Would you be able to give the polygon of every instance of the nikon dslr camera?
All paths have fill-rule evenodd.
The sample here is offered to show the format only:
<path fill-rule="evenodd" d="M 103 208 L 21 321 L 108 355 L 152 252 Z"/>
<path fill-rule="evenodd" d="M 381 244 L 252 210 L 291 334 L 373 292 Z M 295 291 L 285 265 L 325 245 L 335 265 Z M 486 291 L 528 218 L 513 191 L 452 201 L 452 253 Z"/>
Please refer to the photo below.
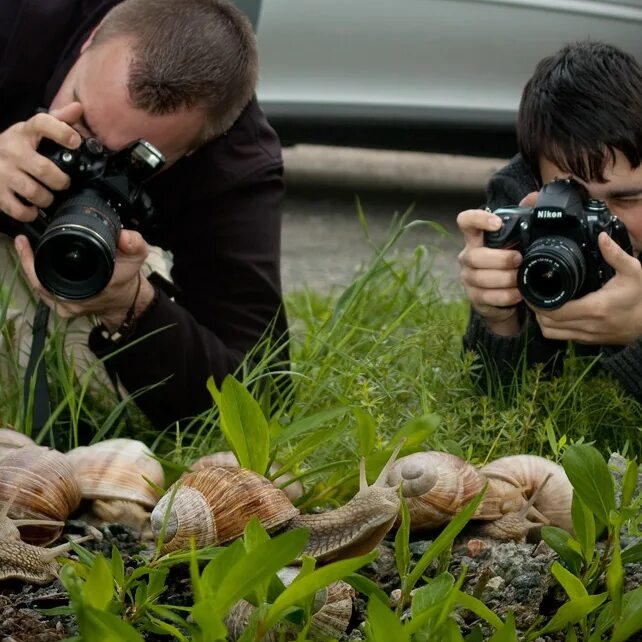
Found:
<path fill-rule="evenodd" d="M 49 207 L 39 210 L 39 216 L 33 223 L 24 225 L 24 230 L 34 246 L 35 271 L 39 280 L 46 289 L 58 296 L 67 299 L 85 299 L 96 295 L 107 285 L 113 275 L 118 239 L 124 221 L 127 227 L 135 228 L 153 217 L 154 213 L 150 198 L 142 189 L 143 183 L 160 170 L 166 160 L 154 146 L 142 139 L 116 152 L 107 151 L 96 139 L 90 138 L 83 141 L 78 149 L 70 150 L 45 139 L 37 151 L 51 160 L 64 172 L 70 176 L 70 187 L 66 190 L 54 193 L 54 201 Z"/>
<path fill-rule="evenodd" d="M 598 247 L 598 235 L 604 231 L 628 253 L 632 255 L 632 248 L 625 226 L 609 211 L 604 202 L 587 197 L 584 187 L 569 178 L 546 184 L 539 193 L 534 208 L 506 207 L 494 211 L 502 220 L 503 226 L 496 232 L 484 232 L 484 243 L 488 248 L 515 249 L 522 253 L 523 259 L 518 271 L 518 288 L 525 300 L 540 308 L 555 309 L 572 299 L 578 298 L 598 289 L 615 274 L 603 258 Z"/>

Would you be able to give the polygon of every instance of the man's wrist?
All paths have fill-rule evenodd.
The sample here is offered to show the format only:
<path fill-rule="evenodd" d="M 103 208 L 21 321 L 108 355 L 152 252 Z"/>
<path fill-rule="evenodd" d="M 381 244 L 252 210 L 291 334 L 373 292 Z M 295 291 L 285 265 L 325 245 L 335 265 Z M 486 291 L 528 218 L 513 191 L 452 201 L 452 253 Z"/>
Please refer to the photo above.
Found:
<path fill-rule="evenodd" d="M 135 322 L 148 308 L 154 299 L 155 295 L 155 289 L 145 276 L 140 275 L 140 286 L 133 302 L 133 306 L 126 309 L 99 315 L 99 320 L 108 332 L 114 332 L 118 330 L 126 320 L 129 312 L 132 311 L 132 321 Z"/>

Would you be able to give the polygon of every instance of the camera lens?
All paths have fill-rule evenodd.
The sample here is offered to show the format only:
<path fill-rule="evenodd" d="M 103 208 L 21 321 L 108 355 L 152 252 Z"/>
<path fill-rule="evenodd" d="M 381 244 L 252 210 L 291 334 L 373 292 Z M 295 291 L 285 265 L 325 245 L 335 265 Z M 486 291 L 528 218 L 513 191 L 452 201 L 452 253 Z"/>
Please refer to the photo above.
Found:
<path fill-rule="evenodd" d="M 96 295 L 107 285 L 113 273 L 117 242 L 121 226 L 119 216 L 95 191 L 85 190 L 61 204 L 40 239 L 35 250 L 35 268 L 37 276 L 44 287 L 58 296 L 68 299 L 85 299 Z"/>
<path fill-rule="evenodd" d="M 585 259 L 577 243 L 569 238 L 558 236 L 549 236 L 537 240 L 531 244 L 525 254 L 518 273 L 518 288 L 527 301 L 540 308 L 553 309 L 558 308 L 575 296 L 582 286 L 586 273 L 586 264 Z"/>

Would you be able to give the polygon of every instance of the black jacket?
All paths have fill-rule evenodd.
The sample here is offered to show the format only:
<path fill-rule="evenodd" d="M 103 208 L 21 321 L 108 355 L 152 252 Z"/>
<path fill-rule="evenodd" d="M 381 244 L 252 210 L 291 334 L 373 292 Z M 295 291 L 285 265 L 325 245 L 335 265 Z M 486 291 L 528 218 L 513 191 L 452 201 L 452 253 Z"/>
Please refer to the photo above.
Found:
<path fill-rule="evenodd" d="M 155 227 L 141 230 L 147 241 L 172 252 L 174 260 L 172 278 L 178 289 L 174 302 L 162 291 L 154 308 L 142 318 L 128 344 L 164 326 L 171 326 L 117 354 L 108 361 L 130 393 L 170 377 L 167 382 L 139 396 L 136 402 L 157 427 L 163 427 L 176 420 L 195 415 L 212 405 L 204 383 L 211 374 L 219 385 L 226 374 L 234 372 L 246 354 L 268 332 L 276 341 L 286 336 L 287 326 L 282 304 L 280 278 L 280 209 L 284 191 L 280 142 L 254 99 L 227 134 L 205 145 L 194 154 L 184 158 L 146 185 L 158 215 Z M 118 0 L 1 0 L 0 5 L 0 132 L 16 122 L 28 119 L 38 107 L 48 107 L 91 30 Z M 90 347 L 101 356 L 114 350 L 103 346 L 94 331 L 90 339 Z M 12 233 L 8 218 L 3 216 L 5 232 Z"/>

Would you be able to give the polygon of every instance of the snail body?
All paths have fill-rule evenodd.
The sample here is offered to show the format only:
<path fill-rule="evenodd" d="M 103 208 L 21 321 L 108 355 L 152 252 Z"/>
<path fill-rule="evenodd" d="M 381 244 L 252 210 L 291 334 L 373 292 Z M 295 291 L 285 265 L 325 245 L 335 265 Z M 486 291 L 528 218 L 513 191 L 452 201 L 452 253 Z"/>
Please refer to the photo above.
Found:
<path fill-rule="evenodd" d="M 4 454 L 26 446 L 36 446 L 32 439 L 26 435 L 6 426 L 0 428 L 0 460 Z"/>
<path fill-rule="evenodd" d="M 398 489 L 385 484 L 389 468 L 396 457 L 397 449 L 372 486 L 366 483 L 364 461 L 360 465 L 360 489 L 353 499 L 341 508 L 318 515 L 299 515 L 299 511 L 289 502 L 286 495 L 257 473 L 244 469 L 211 468 L 188 474 L 168 490 L 152 512 L 151 524 L 156 540 L 162 536 L 164 553 L 189 548 L 192 536 L 198 547 L 215 544 L 224 544 L 242 535 L 245 526 L 251 518 L 257 517 L 268 532 L 285 529 L 306 528 L 309 532 L 309 539 L 304 552 L 322 562 L 354 555 L 372 550 L 392 526 L 400 508 Z"/>

